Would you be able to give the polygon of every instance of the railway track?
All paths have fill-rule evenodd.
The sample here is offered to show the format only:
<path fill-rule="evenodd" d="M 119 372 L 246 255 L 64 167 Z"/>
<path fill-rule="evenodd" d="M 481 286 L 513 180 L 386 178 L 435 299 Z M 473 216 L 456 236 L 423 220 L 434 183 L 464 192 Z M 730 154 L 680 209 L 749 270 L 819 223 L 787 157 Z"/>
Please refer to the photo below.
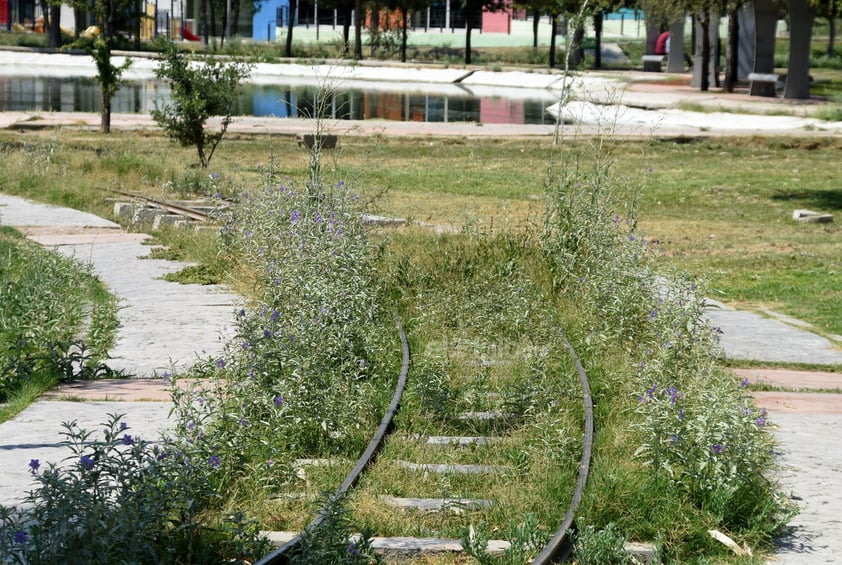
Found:
<path fill-rule="evenodd" d="M 396 513 L 409 513 L 410 520 L 422 514 L 450 514 L 471 519 L 474 511 L 494 506 L 496 502 L 471 496 L 403 497 L 388 495 L 372 495 L 372 491 L 391 491 L 396 486 L 375 476 L 394 474 L 399 467 L 404 475 L 416 476 L 416 482 L 443 481 L 469 492 L 482 491 L 482 483 L 505 483 L 513 471 L 492 456 L 495 450 L 505 450 L 512 440 L 499 432 L 511 431 L 516 434 L 519 427 L 532 424 L 522 415 L 508 414 L 492 411 L 476 411 L 457 415 L 465 429 L 492 433 L 496 435 L 436 436 L 405 432 L 396 420 L 403 393 L 406 388 L 409 369 L 409 350 L 406 335 L 400 326 L 403 360 L 399 377 L 390 405 L 368 447 L 339 487 L 331 496 L 328 505 L 349 495 L 353 487 L 363 482 L 361 498 L 367 502 L 396 507 Z M 573 544 L 568 532 L 575 530 L 575 512 L 582 498 L 587 480 L 593 444 L 594 423 L 589 384 L 583 367 L 568 340 L 562 339 L 572 363 L 582 392 L 581 396 L 584 418 L 576 483 L 566 512 L 551 538 L 542 548 L 530 548 L 535 555 L 533 563 L 565 562 L 572 554 Z M 450 559 L 463 548 L 461 539 L 431 537 L 422 535 L 375 537 L 371 546 L 392 561 L 411 561 L 414 556 L 423 556 L 429 564 L 430 554 L 447 553 Z M 302 534 L 293 532 L 269 532 L 270 539 L 282 545 L 258 562 L 263 565 L 288 564 L 302 540 Z M 460 455 L 472 452 L 481 461 L 474 463 L 434 463 L 397 459 L 407 452 L 418 452 L 406 446 L 425 442 L 426 447 L 420 451 L 437 459 L 461 459 Z M 507 540 L 490 540 L 486 549 L 491 554 L 504 552 L 511 546 Z M 307 527 L 312 532 L 319 527 L 329 510 L 321 507 Z M 306 461 L 304 465 L 330 464 L 330 462 Z M 443 521 L 453 521 L 449 515 Z"/>
<path fill-rule="evenodd" d="M 403 562 L 414 555 L 444 552 L 452 555 L 462 549 L 462 539 L 455 537 L 443 538 L 429 533 L 471 526 L 483 512 L 493 512 L 507 503 L 482 493 L 505 494 L 507 482 L 514 481 L 518 484 L 534 480 L 523 474 L 531 468 L 529 462 L 518 459 L 518 430 L 537 424 L 534 414 L 517 410 L 523 391 L 500 389 L 477 395 L 462 403 L 466 409 L 461 412 L 433 417 L 433 429 L 428 421 L 418 432 L 409 423 L 417 414 L 404 415 L 404 422 L 397 421 L 408 381 L 410 362 L 409 343 L 402 324 L 398 321 L 402 362 L 391 401 L 364 453 L 355 461 L 305 460 L 299 461 L 301 477 L 323 473 L 326 466 L 333 475 L 349 468 L 340 485 L 328 498 L 328 505 L 347 499 L 353 492 L 358 504 L 354 512 L 364 520 L 370 517 L 395 516 L 395 522 L 417 522 L 411 535 L 396 535 L 374 538 L 373 548 Z M 558 524 L 544 526 L 554 533 L 542 547 L 528 547 L 534 563 L 564 562 L 572 555 L 573 543 L 568 533 L 575 530 L 576 510 L 582 499 L 587 480 L 593 446 L 594 422 L 590 390 L 586 373 L 571 344 L 563 337 L 558 341 L 566 352 L 581 393 L 581 442 L 572 450 L 578 453 L 575 486 L 570 490 L 567 510 Z M 132 199 L 132 216 L 138 217 L 138 207 L 203 223 L 211 222 L 214 211 L 203 203 L 165 202 L 134 193 L 110 190 L 112 194 Z M 303 532 L 268 532 L 278 547 L 258 562 L 265 565 L 288 563 L 301 544 Z M 515 369 L 504 359 L 474 359 L 488 377 Z M 500 553 L 510 548 L 510 541 L 490 539 L 484 551 Z M 322 507 L 309 522 L 306 529 L 313 532 L 320 527 L 327 511 Z M 403 492 L 407 485 L 417 486 L 419 493 Z M 553 393 L 546 391 L 531 391 L 533 396 Z M 288 493 L 291 500 L 299 497 L 302 493 Z M 370 510 L 374 506 L 392 508 L 388 510 Z"/>

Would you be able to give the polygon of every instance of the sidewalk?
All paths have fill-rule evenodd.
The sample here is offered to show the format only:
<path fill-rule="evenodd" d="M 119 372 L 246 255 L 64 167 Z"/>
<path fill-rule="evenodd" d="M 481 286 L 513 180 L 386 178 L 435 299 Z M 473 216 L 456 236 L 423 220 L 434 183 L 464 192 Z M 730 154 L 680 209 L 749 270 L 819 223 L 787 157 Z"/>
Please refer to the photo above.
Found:
<path fill-rule="evenodd" d="M 0 504 L 15 504 L 33 484 L 28 465 L 32 458 L 44 463 L 61 461 L 68 454 L 61 442 L 62 422 L 77 421 L 81 426 L 96 431 L 109 413 L 122 413 L 135 436 L 154 440 L 165 427 L 170 407 L 161 375 L 166 371 L 188 368 L 199 357 L 215 355 L 221 351 L 224 337 L 231 334 L 235 308 L 241 299 L 219 287 L 170 283 L 160 280 L 164 274 L 179 270 L 187 264 L 146 258 L 151 248 L 141 243 L 149 236 L 124 232 L 119 225 L 84 212 L 40 204 L 0 194 L 0 224 L 14 226 L 35 241 L 91 264 L 95 273 L 120 299 L 118 340 L 107 364 L 133 378 L 125 380 L 84 382 L 64 387 L 35 403 L 14 419 L 0 425 Z"/>

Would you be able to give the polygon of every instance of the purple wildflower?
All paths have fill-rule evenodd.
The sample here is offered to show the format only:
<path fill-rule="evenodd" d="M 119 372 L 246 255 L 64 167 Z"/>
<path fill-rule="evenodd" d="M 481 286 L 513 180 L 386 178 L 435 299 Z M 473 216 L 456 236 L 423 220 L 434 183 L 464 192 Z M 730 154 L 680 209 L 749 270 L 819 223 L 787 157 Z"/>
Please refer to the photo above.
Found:
<path fill-rule="evenodd" d="M 133 438 L 132 436 L 128 434 L 124 434 L 123 438 L 122 439 L 122 443 L 125 445 L 132 445 L 133 443 Z"/>
<path fill-rule="evenodd" d="M 39 459 L 31 459 L 29 463 L 30 472 L 33 474 L 37 472 L 40 467 L 40 463 Z"/>
<path fill-rule="evenodd" d="M 283 405 L 284 399 L 281 395 L 277 395 L 273 397 L 273 402 L 276 407 L 279 407 Z"/>
<path fill-rule="evenodd" d="M 714 454 L 721 454 L 725 450 L 725 446 L 721 444 L 713 444 L 712 448 L 711 449 Z"/>
<path fill-rule="evenodd" d="M 23 531 L 17 531 L 14 536 L 14 543 L 19 545 L 23 545 L 28 539 L 28 535 Z"/>
<path fill-rule="evenodd" d="M 210 467 L 215 468 L 219 467 L 221 463 L 221 458 L 217 455 L 211 455 L 208 461 Z"/>
<path fill-rule="evenodd" d="M 79 463 L 82 468 L 86 470 L 92 470 L 95 465 L 95 459 L 89 455 L 85 455 L 80 458 Z"/>
<path fill-rule="evenodd" d="M 216 360 L 216 366 L 221 369 L 225 367 L 226 363 L 225 359 L 224 358 L 220 358 Z"/>

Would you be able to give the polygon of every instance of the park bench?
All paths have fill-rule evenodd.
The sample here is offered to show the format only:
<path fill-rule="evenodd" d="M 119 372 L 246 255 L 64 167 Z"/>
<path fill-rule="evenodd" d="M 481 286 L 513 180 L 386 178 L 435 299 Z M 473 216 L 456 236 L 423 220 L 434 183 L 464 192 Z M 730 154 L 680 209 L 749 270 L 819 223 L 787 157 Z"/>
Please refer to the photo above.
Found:
<path fill-rule="evenodd" d="M 779 91 L 783 90 L 786 80 L 786 75 L 782 75 L 775 73 L 756 73 L 752 72 L 747 76 L 750 83 L 749 95 L 754 96 L 760 96 L 773 97 L 777 96 Z"/>
<path fill-rule="evenodd" d="M 644 72 L 661 72 L 663 63 L 666 55 L 659 55 L 651 54 L 649 55 L 645 55 L 642 57 L 643 67 Z"/>

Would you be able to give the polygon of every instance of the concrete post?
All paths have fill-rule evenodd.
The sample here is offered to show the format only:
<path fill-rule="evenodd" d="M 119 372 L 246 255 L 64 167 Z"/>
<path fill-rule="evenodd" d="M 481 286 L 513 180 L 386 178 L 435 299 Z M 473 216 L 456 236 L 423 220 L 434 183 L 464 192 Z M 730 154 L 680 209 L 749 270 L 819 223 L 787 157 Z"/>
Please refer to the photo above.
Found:
<path fill-rule="evenodd" d="M 685 20 L 683 16 L 679 21 L 673 23 L 670 27 L 670 50 L 668 60 L 667 72 L 672 73 L 683 73 L 685 69 L 684 34 Z"/>
<path fill-rule="evenodd" d="M 710 43 L 709 87 L 713 88 L 719 85 L 719 75 L 720 71 L 719 56 L 719 41 L 720 37 L 719 32 L 720 16 L 718 11 L 712 10 L 710 13 L 709 33 Z M 696 22 L 696 43 L 694 47 L 693 76 L 691 80 L 691 86 L 696 87 L 701 87 L 702 50 L 703 50 L 702 30 L 702 26 Z"/>
<path fill-rule="evenodd" d="M 791 30 L 790 35 L 790 54 L 786 84 L 783 98 L 794 99 L 810 99 L 810 85 L 809 68 L 810 46 L 813 22 L 816 10 L 807 0 L 788 0 Z"/>

